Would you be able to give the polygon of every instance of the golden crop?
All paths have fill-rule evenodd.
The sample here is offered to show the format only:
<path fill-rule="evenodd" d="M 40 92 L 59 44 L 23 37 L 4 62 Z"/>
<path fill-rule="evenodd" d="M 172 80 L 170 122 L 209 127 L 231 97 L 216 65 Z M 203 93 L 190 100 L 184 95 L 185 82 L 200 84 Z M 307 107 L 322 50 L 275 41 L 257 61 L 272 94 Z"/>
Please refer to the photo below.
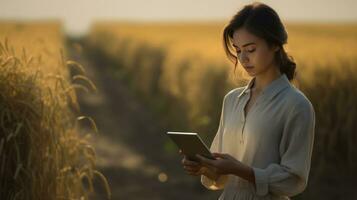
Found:
<path fill-rule="evenodd" d="M 77 82 L 80 78 L 89 81 L 82 73 L 73 77 L 69 77 L 69 67 L 77 67 L 79 72 L 84 72 L 80 65 L 72 61 L 65 61 L 64 38 L 59 23 L 18 23 L 2 22 L 0 26 L 0 155 L 0 199 L 88 199 L 88 194 L 93 191 L 92 184 L 93 179 L 96 175 L 103 180 L 110 196 L 109 188 L 104 176 L 95 170 L 95 152 L 88 142 L 88 134 L 84 136 L 79 125 L 80 120 L 88 120 L 92 122 L 91 118 L 82 116 L 77 117 L 75 111 L 78 107 L 74 89 L 79 88 L 87 88 Z M 89 182 L 89 191 L 82 183 Z"/>

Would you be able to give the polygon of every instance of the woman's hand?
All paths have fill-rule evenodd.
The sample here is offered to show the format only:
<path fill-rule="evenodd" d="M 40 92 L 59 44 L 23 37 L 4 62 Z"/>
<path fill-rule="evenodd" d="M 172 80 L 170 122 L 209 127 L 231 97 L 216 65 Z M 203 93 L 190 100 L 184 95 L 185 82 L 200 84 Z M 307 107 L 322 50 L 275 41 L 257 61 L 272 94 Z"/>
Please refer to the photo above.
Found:
<path fill-rule="evenodd" d="M 207 167 L 214 171 L 214 173 L 219 174 L 217 175 L 233 174 L 238 175 L 241 170 L 246 167 L 245 165 L 236 159 L 232 156 L 228 154 L 214 153 L 212 153 L 216 160 L 206 158 L 198 154 L 196 156 L 199 160 L 202 165 Z"/>
<path fill-rule="evenodd" d="M 202 168 L 203 166 L 198 162 L 188 159 L 186 155 L 183 154 L 182 150 L 179 150 L 179 153 L 184 156 L 182 160 L 182 164 L 184 169 L 189 175 L 193 175 L 196 176 L 200 175 L 200 170 L 202 171 L 201 167 Z"/>
<path fill-rule="evenodd" d="M 183 167 L 187 174 L 194 176 L 197 176 L 204 175 L 212 179 L 216 179 L 218 176 L 219 175 L 214 172 L 213 168 L 202 165 L 202 163 L 188 159 L 183 153 L 181 149 L 179 152 L 179 153 L 184 156 L 182 160 Z"/>
<path fill-rule="evenodd" d="M 183 167 L 187 174 L 195 176 L 198 176 L 200 173 L 200 169 L 201 171 L 202 166 L 201 164 L 195 161 L 191 160 L 188 159 L 187 156 L 184 156 L 184 158 L 182 160 Z"/>
<path fill-rule="evenodd" d="M 253 169 L 249 166 L 242 163 L 229 154 L 213 153 L 212 153 L 216 160 L 206 158 L 202 156 L 197 154 L 196 156 L 199 160 L 199 162 L 203 165 L 202 169 L 203 168 L 209 169 L 206 174 L 204 171 L 203 175 L 205 175 L 209 178 L 215 181 L 217 177 L 221 175 L 232 174 L 240 177 L 246 180 L 247 180 L 255 185 L 255 175 Z"/>

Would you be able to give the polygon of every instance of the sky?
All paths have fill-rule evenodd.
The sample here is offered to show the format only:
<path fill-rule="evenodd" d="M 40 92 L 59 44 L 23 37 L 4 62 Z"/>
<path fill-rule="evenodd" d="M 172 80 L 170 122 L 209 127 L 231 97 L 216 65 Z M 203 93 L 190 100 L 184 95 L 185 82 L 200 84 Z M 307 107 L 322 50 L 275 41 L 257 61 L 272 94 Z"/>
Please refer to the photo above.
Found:
<path fill-rule="evenodd" d="M 68 33 L 81 34 L 85 33 L 90 28 L 90 24 L 95 20 L 156 21 L 201 21 L 214 20 L 227 21 L 244 5 L 254 1 L 242 0 L 99 0 L 15 0 L 0 0 L 0 20 L 34 20 L 59 19 L 63 21 L 65 29 Z M 301 0 L 297 1 L 289 0 L 269 0 L 265 1 L 259 1 L 267 4 L 277 11 L 283 21 L 294 21 L 313 22 L 320 21 L 327 22 L 331 21 L 336 22 L 357 22 L 357 0 Z"/>

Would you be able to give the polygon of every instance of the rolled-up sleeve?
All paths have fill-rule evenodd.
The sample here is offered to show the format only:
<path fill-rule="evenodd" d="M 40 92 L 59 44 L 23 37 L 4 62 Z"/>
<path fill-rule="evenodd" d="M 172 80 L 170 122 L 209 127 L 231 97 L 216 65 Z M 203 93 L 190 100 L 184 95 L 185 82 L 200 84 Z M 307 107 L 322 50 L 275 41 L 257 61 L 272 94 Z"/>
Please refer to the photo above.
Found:
<path fill-rule="evenodd" d="M 279 147 L 280 158 L 280 163 L 274 163 L 270 164 L 264 169 L 253 167 L 255 178 L 256 190 L 256 194 L 260 196 L 266 195 L 269 193 L 281 196 L 294 196 L 302 192 L 307 186 L 314 140 L 315 124 L 315 113 L 313 107 L 309 101 L 301 101 L 291 108 L 287 117 L 286 122 L 284 125 L 283 131 Z"/>
<path fill-rule="evenodd" d="M 213 152 L 222 152 L 222 141 L 224 125 L 225 105 L 226 100 L 228 95 L 227 94 L 224 98 L 223 103 L 218 130 L 214 138 L 210 147 L 210 151 Z M 203 175 L 201 175 L 201 182 L 207 189 L 212 190 L 220 190 L 224 188 L 226 182 L 228 181 L 229 175 L 223 175 L 219 176 L 216 180 L 213 180 Z"/>

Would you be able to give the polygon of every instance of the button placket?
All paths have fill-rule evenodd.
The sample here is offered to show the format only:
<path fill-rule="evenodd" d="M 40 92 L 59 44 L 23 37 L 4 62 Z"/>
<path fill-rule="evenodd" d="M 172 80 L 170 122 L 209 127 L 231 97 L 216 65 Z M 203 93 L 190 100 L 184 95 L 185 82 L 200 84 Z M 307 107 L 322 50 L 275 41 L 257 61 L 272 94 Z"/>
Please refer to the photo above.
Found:
<path fill-rule="evenodd" d="M 242 127 L 240 137 L 240 144 L 243 144 L 244 142 L 243 133 L 244 135 L 244 130 L 246 122 L 246 118 L 244 109 L 248 102 L 250 98 L 249 96 L 248 98 L 246 98 L 242 107 L 241 115 L 241 119 Z M 250 95 L 250 93 L 247 94 Z"/>
<path fill-rule="evenodd" d="M 245 107 L 250 99 L 251 98 L 250 89 L 247 90 L 248 96 L 248 98 L 244 101 L 241 113 L 241 119 L 242 127 L 241 131 L 240 144 L 243 144 L 244 142 L 244 132 L 248 115 L 249 112 L 250 116 L 252 113 L 256 108 L 261 99 L 264 93 L 263 93 L 259 96 L 251 107 L 249 111 L 245 117 Z"/>

